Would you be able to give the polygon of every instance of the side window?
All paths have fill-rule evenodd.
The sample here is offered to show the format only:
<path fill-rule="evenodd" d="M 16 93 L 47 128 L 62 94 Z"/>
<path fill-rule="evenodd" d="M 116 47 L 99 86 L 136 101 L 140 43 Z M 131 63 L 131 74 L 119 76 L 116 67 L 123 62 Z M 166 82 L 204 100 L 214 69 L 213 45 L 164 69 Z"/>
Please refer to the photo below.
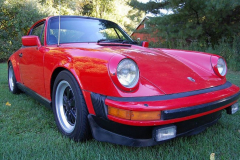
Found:
<path fill-rule="evenodd" d="M 32 32 L 31 30 L 30 35 L 34 35 L 38 36 L 40 40 L 42 45 L 44 44 L 44 32 L 45 24 L 46 23 L 42 22 L 38 24 L 32 29 Z"/>

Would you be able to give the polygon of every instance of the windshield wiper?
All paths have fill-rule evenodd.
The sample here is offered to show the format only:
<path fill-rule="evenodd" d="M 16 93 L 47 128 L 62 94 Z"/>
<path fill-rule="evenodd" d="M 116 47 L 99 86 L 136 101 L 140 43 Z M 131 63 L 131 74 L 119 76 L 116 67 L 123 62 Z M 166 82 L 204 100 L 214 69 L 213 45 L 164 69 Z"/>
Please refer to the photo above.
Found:
<path fill-rule="evenodd" d="M 101 39 L 97 41 L 97 43 L 106 41 L 107 42 L 122 42 L 124 40 L 120 39 Z"/>
<path fill-rule="evenodd" d="M 125 44 L 123 43 L 134 44 L 136 43 L 126 40 L 120 39 L 101 39 L 97 41 L 97 43 L 106 41 L 107 42 L 111 42 L 109 43 L 114 42 L 119 42 Z"/>
<path fill-rule="evenodd" d="M 96 42 L 99 43 L 104 41 L 108 41 L 108 39 L 100 39 Z"/>
<path fill-rule="evenodd" d="M 123 45 L 124 43 L 131 44 L 139 44 L 135 41 L 124 40 L 123 42 L 122 40 Z"/>

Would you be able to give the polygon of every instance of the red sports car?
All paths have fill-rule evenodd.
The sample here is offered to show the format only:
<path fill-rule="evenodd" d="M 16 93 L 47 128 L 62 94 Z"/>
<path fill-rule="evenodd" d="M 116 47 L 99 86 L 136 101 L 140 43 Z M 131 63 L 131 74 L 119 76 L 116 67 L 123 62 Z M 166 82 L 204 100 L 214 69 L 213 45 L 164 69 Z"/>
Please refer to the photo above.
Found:
<path fill-rule="evenodd" d="M 83 141 L 92 135 L 96 140 L 130 146 L 152 146 L 179 136 L 196 134 L 202 131 L 207 127 L 217 122 L 221 115 L 222 110 L 226 109 L 229 114 L 235 113 L 238 109 L 237 101 L 240 95 L 240 88 L 226 80 L 227 67 L 225 61 L 221 56 L 205 53 L 190 51 L 155 48 L 148 48 L 146 41 L 140 46 L 134 41 L 116 24 L 107 20 L 87 17 L 73 16 L 57 16 L 43 19 L 35 23 L 30 29 L 27 35 L 22 37 L 22 47 L 11 56 L 8 61 L 8 76 L 9 88 L 12 93 L 18 93 L 20 90 L 32 96 L 53 110 L 57 127 L 62 134 L 76 141 Z"/>

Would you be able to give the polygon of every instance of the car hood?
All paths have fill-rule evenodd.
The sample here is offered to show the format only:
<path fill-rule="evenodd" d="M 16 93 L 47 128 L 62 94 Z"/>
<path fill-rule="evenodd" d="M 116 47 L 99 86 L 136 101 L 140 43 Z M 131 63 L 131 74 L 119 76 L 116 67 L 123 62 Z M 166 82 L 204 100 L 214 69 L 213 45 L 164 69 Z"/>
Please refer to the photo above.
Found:
<path fill-rule="evenodd" d="M 211 55 L 205 55 L 207 61 L 204 65 L 199 65 L 199 63 L 194 63 L 176 55 L 173 53 L 177 50 L 169 50 L 153 49 L 136 46 L 132 45 L 132 46 L 107 46 L 94 45 L 94 50 L 99 51 L 95 53 L 109 55 L 113 56 L 116 54 L 121 54 L 125 56 L 134 60 L 137 64 L 139 68 L 141 77 L 147 80 L 154 86 L 160 89 L 163 93 L 168 94 L 172 94 L 177 93 L 186 92 L 208 88 L 221 85 L 225 83 L 227 79 L 221 79 L 213 72 L 210 61 Z"/>
<path fill-rule="evenodd" d="M 123 54 L 130 57 L 135 60 L 139 67 L 140 71 L 140 75 L 150 81 L 162 91 L 166 94 L 170 94 L 190 91 L 203 89 L 212 87 L 220 85 L 224 83 L 222 79 L 216 76 L 212 70 L 208 70 L 200 66 L 177 56 L 171 54 L 171 49 L 166 52 L 159 50 L 157 51 L 149 49 L 142 51 L 136 49 L 134 50 L 126 50 Z M 210 59 L 211 55 L 208 55 L 209 59 L 207 64 L 211 69 Z"/>
<path fill-rule="evenodd" d="M 207 58 L 206 66 L 200 66 L 182 58 L 177 56 L 170 50 L 158 50 L 140 47 L 136 47 L 126 48 L 126 47 L 118 50 L 114 50 L 115 53 L 122 54 L 134 60 L 138 64 L 140 72 L 140 76 L 146 79 L 151 82 L 154 86 L 159 88 L 163 92 L 166 94 L 171 94 L 199 90 L 216 86 L 221 85 L 227 81 L 216 76 L 212 69 L 210 61 L 211 55 L 204 55 L 208 57 Z"/>

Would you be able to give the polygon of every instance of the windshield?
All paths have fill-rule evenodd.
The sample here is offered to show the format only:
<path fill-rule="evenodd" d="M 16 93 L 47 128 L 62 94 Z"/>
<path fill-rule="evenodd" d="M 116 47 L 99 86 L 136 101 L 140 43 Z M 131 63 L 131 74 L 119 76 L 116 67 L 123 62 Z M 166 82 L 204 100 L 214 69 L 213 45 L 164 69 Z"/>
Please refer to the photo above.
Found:
<path fill-rule="evenodd" d="M 77 17 L 61 17 L 60 22 L 60 43 L 71 43 L 88 42 L 86 43 L 93 42 L 101 42 L 105 41 L 110 42 L 123 42 L 134 43 L 134 42 L 117 24 L 110 21 L 105 20 L 93 19 Z M 59 27 L 59 19 L 58 17 L 54 17 L 49 20 L 47 42 L 49 44 L 57 44 L 58 35 Z"/>

